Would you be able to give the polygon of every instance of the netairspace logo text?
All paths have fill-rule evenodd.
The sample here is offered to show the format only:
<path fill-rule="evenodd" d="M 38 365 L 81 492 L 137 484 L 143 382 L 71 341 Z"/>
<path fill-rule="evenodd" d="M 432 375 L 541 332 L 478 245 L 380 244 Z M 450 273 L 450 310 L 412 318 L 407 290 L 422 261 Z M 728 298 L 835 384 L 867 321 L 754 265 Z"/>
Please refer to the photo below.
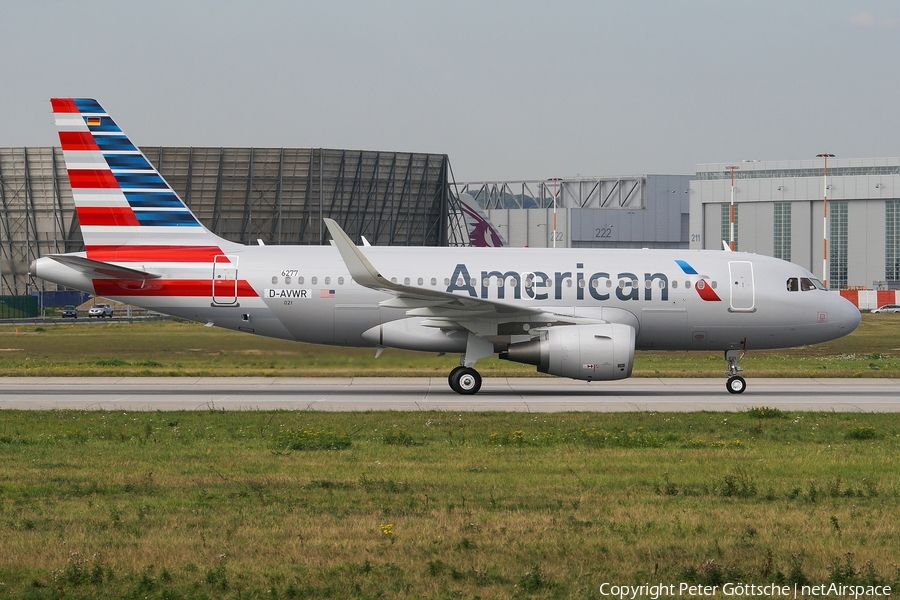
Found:
<path fill-rule="evenodd" d="M 684 583 L 670 584 L 619 585 L 603 583 L 599 591 L 602 596 L 616 598 L 620 600 L 635 600 L 639 598 L 648 598 L 656 600 L 672 597 L 750 597 L 759 596 L 791 598 L 821 597 L 862 598 L 890 597 L 892 590 L 891 586 L 872 586 L 840 584 L 836 583 L 816 585 L 798 585 L 727 583 L 720 585 L 701 585 Z"/>

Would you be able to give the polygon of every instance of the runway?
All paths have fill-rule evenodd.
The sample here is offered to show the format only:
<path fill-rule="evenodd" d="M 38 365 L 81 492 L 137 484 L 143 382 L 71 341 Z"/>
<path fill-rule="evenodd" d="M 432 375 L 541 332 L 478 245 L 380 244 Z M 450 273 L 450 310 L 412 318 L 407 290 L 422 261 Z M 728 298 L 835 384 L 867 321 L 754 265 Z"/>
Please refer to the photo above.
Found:
<path fill-rule="evenodd" d="M 363 411 L 386 410 L 419 411 L 503 411 L 536 412 L 588 411 L 601 412 L 642 411 L 741 411 L 754 406 L 769 406 L 791 411 L 900 412 L 900 381 L 893 379 L 748 379 L 748 388 L 741 396 L 727 393 L 723 379 L 635 378 L 621 381 L 589 383 L 556 378 L 485 378 L 482 390 L 475 396 L 459 396 L 450 390 L 444 378 L 35 378 L 0 378 L 0 409 L 151 410 L 273 410 Z"/>

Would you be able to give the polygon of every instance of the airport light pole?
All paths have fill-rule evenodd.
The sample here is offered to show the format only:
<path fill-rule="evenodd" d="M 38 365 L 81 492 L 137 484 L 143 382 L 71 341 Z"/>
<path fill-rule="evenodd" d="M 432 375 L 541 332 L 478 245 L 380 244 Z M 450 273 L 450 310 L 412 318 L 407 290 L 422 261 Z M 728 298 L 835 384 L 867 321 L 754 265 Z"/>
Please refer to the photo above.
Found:
<path fill-rule="evenodd" d="M 547 180 L 553 182 L 553 221 L 552 246 L 555 250 L 556 247 L 557 235 L 557 183 L 561 181 L 561 178 L 555 177 Z"/>
<path fill-rule="evenodd" d="M 734 218 L 735 214 L 734 203 L 734 194 L 735 190 L 734 183 L 734 171 L 740 167 L 732 165 L 725 168 L 731 170 L 731 186 L 730 209 L 730 216 L 729 247 L 732 252 L 735 248 L 734 241 Z"/>
<path fill-rule="evenodd" d="M 823 284 L 827 289 L 828 285 L 827 281 L 829 277 L 828 268 L 828 232 L 827 209 L 827 161 L 829 157 L 833 157 L 836 155 L 829 153 L 820 153 L 815 156 L 824 158 L 823 209 L 823 273 L 822 271 Z"/>

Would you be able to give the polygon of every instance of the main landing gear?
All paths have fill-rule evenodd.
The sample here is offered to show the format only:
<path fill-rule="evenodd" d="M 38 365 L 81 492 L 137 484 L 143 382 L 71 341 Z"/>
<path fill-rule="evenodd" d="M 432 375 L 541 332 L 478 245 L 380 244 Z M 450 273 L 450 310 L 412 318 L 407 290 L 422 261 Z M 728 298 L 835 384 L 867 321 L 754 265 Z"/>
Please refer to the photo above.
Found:
<path fill-rule="evenodd" d="M 493 343 L 486 340 L 470 331 L 468 334 L 466 352 L 460 356 L 460 365 L 453 369 L 448 376 L 448 382 L 451 389 L 460 395 L 471 395 L 476 393 L 480 390 L 482 383 L 482 377 L 473 367 L 477 360 L 490 356 L 494 353 Z"/>
<path fill-rule="evenodd" d="M 460 365 L 454 368 L 450 373 L 448 377 L 448 382 L 452 390 L 463 395 L 472 395 L 479 391 L 482 384 L 482 376 L 473 368 Z"/>
<path fill-rule="evenodd" d="M 726 388 L 729 393 L 736 394 L 743 393 L 746 388 L 746 381 L 742 377 L 736 374 L 744 370 L 737 364 L 740 360 L 739 351 L 735 350 L 727 350 L 725 353 L 725 359 L 728 363 L 726 372 L 729 376 L 726 383 Z"/>

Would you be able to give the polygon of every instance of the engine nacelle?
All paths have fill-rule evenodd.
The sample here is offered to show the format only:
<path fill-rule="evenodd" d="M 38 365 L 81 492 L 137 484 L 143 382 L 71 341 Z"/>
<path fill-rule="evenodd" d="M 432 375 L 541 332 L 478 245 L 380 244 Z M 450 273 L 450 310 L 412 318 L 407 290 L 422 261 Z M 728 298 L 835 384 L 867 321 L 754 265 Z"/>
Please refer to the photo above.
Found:
<path fill-rule="evenodd" d="M 507 351 L 500 354 L 500 358 L 517 362 L 536 365 L 539 372 L 575 379 L 591 381 L 625 379 L 632 373 L 635 344 L 635 330 L 632 326 L 616 323 L 591 325 L 571 325 L 548 328 L 545 338 L 510 345 Z"/>
<path fill-rule="evenodd" d="M 422 326 L 422 322 L 427 320 L 421 317 L 413 317 L 387 322 L 371 328 L 361 334 L 362 339 L 374 345 L 418 351 L 461 353 L 466 351 L 468 332 L 460 331 L 445 332 L 436 328 Z"/>

